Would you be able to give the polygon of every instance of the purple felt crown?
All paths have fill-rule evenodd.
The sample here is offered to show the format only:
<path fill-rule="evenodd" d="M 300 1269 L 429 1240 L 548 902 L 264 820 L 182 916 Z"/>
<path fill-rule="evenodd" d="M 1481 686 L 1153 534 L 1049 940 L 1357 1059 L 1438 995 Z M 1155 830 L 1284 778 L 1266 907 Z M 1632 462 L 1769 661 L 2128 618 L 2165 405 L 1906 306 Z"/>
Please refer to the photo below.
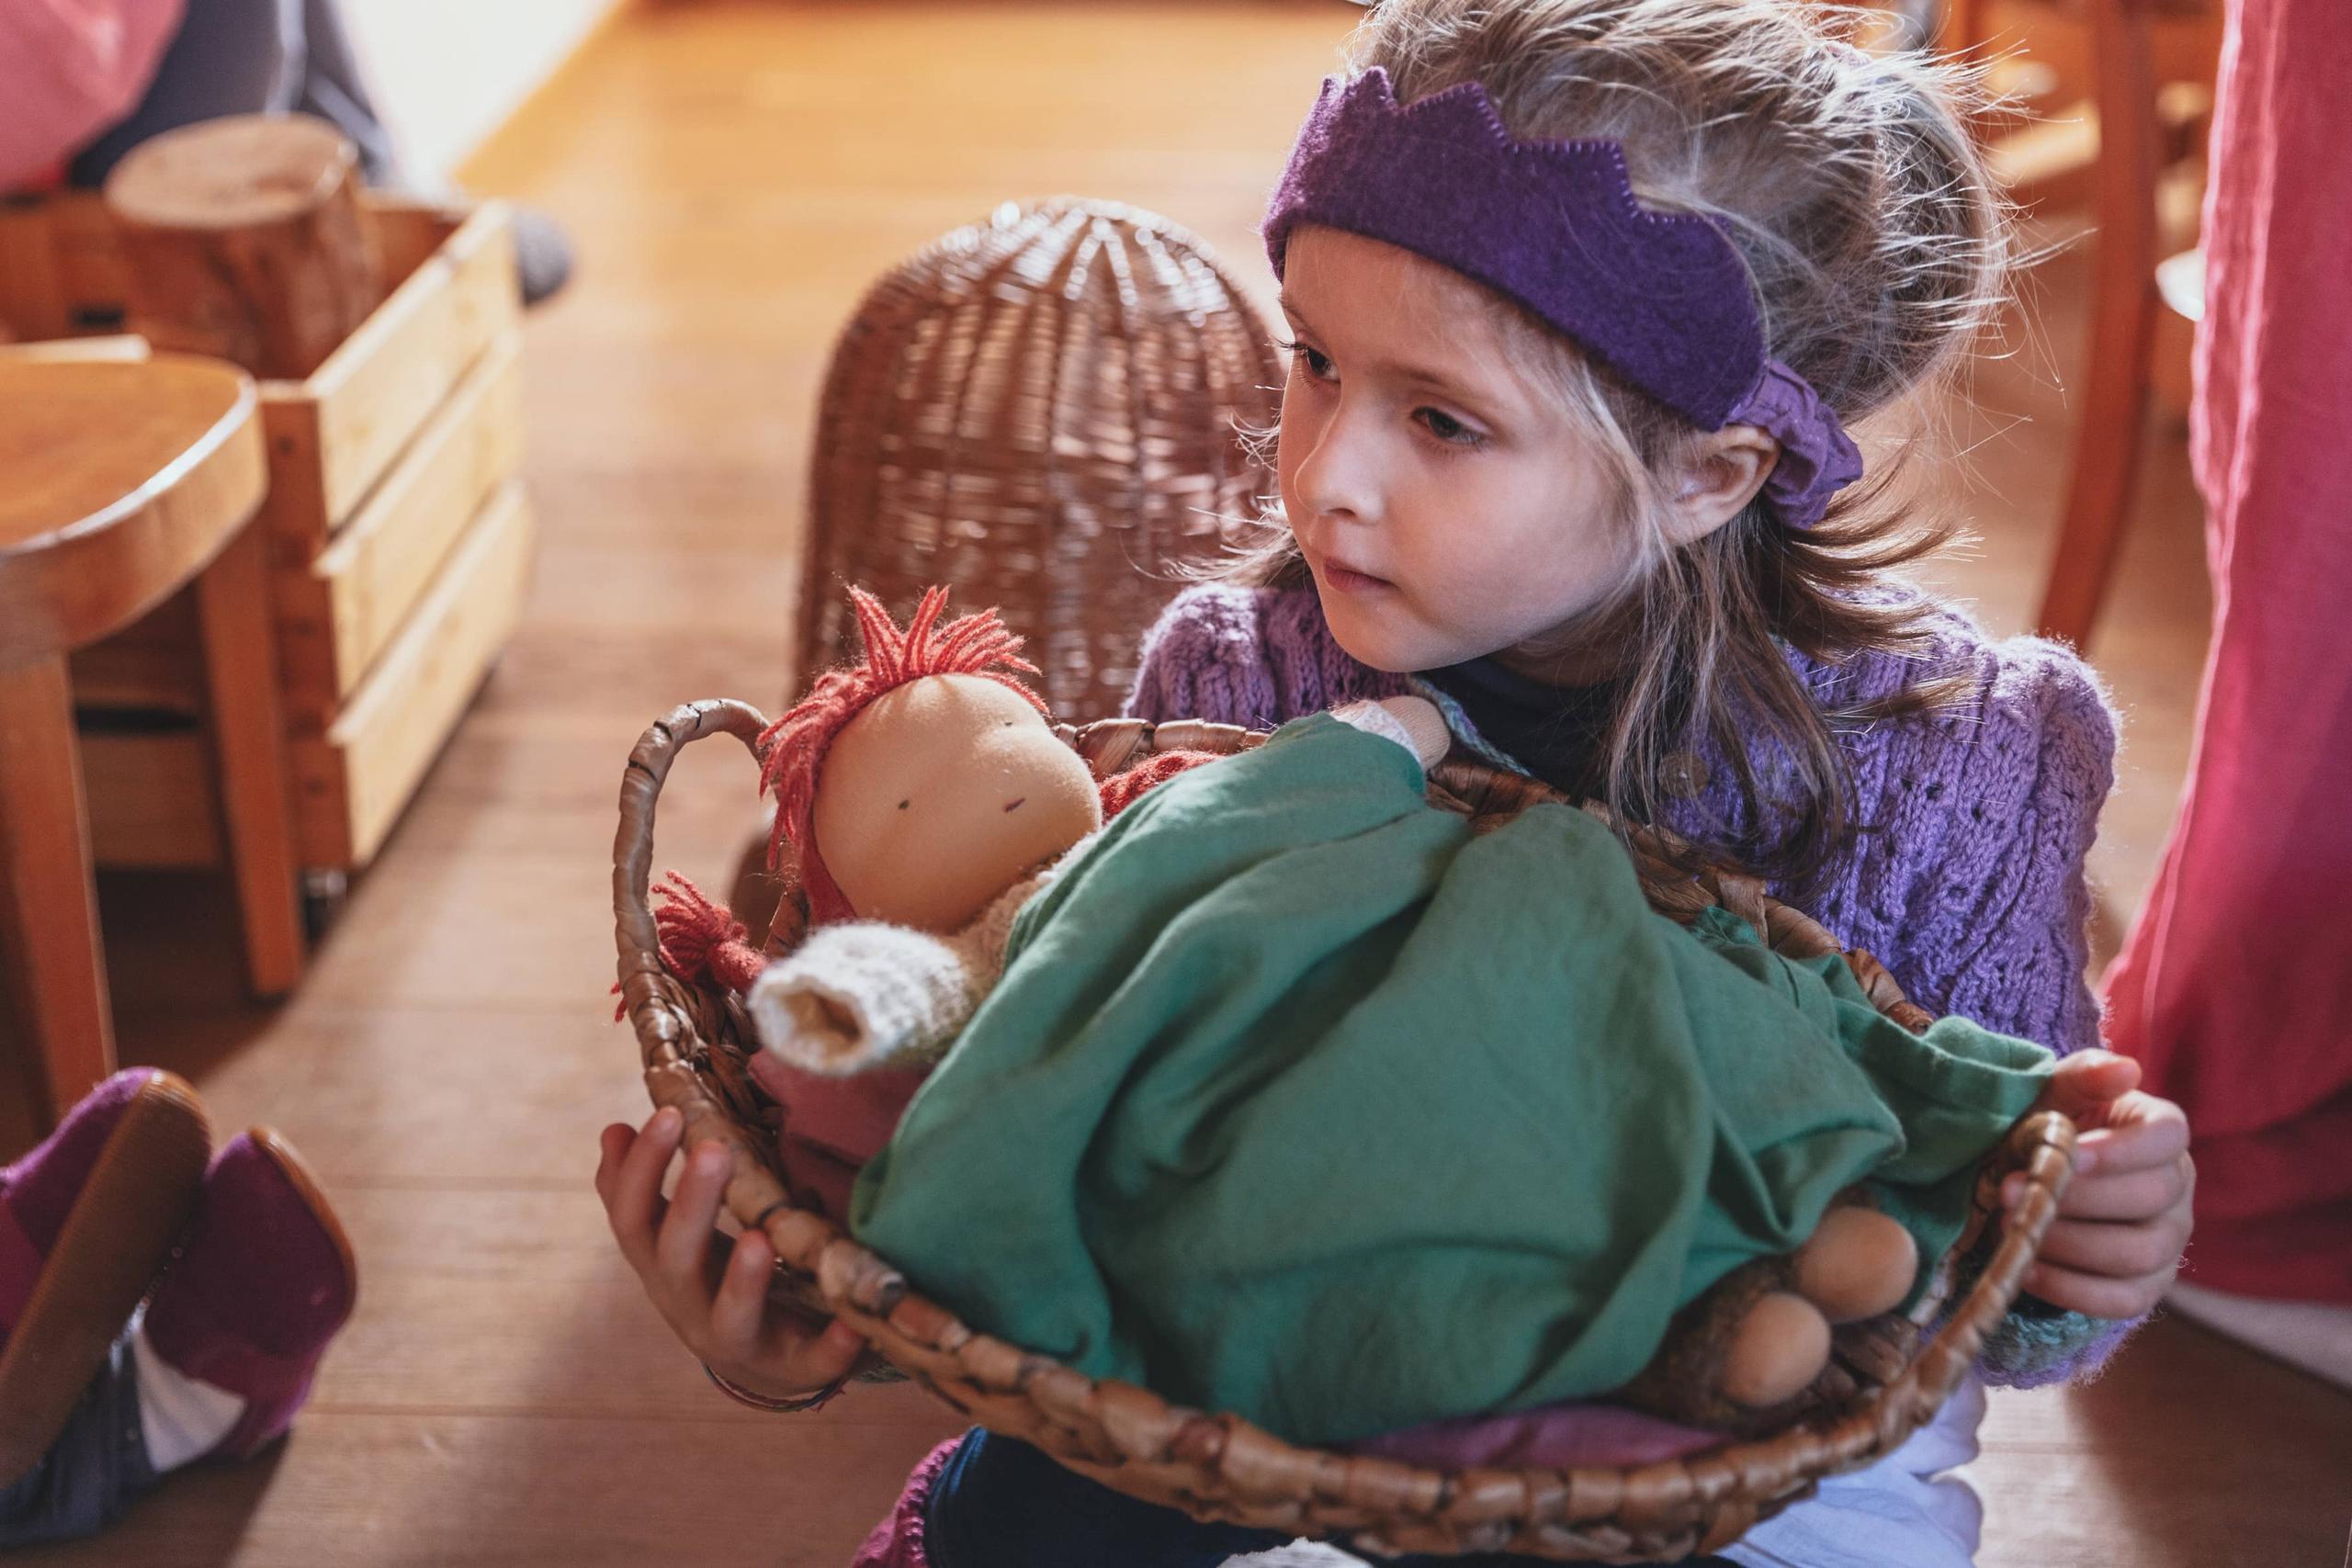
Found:
<path fill-rule="evenodd" d="M 1347 85 L 1328 77 L 1271 202 L 1262 234 L 1278 277 L 1289 236 L 1299 223 L 1321 224 L 1401 246 L 1469 276 L 1525 306 L 1634 385 L 1705 430 L 1754 423 L 1780 439 L 1783 455 L 1766 490 L 1785 522 L 1801 528 L 1817 520 L 1834 492 L 1861 476 L 1861 460 L 1833 413 L 1793 369 L 1768 356 L 1747 267 L 1724 230 L 1705 216 L 1647 211 L 1634 197 L 1621 145 L 1611 141 L 1522 141 L 1510 136 L 1481 85 L 1467 82 L 1399 107 L 1385 71 L 1375 66 Z"/>

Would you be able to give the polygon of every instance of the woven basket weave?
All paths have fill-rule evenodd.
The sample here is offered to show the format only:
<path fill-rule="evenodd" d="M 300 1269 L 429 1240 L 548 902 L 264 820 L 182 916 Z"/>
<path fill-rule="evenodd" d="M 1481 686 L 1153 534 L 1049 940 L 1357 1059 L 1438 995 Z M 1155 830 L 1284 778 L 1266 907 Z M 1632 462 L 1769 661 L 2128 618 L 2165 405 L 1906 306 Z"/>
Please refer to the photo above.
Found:
<path fill-rule="evenodd" d="M 2075 1128 L 2055 1112 L 2026 1118 L 1986 1165 L 1978 1183 L 1978 1210 L 1998 1227 L 1981 1274 L 1930 1340 L 1892 1317 L 1838 1331 L 1837 1360 L 1851 1393 L 1772 1435 L 1641 1468 L 1433 1470 L 1388 1460 L 1295 1447 L 1237 1417 L 1177 1407 L 1141 1387 L 1094 1379 L 965 1325 L 822 1215 L 793 1206 L 771 1163 L 768 1117 L 742 1066 L 757 1042 L 738 999 L 719 990 L 683 986 L 661 966 L 648 891 L 656 800 L 680 748 L 715 732 L 753 747 L 765 719 L 743 703 L 715 700 L 683 706 L 650 728 L 632 753 L 623 781 L 613 876 L 619 980 L 652 1100 L 682 1111 L 687 1145 L 717 1139 L 734 1156 L 725 1201 L 740 1222 L 763 1230 L 804 1303 L 851 1324 L 891 1363 L 973 1422 L 1036 1444 L 1065 1465 L 1125 1493 L 1202 1517 L 1308 1536 L 1346 1536 L 1361 1549 L 1399 1552 L 1510 1551 L 1566 1562 L 1658 1562 L 1719 1550 L 1834 1473 L 1867 1465 L 1898 1447 L 1943 1404 L 2013 1301 L 2071 1174 Z M 1636 867 L 1654 908 L 1686 921 L 1717 903 L 1747 919 L 1777 951 L 1801 959 L 1841 951 L 1826 930 L 1742 877 L 1674 870 L 1657 840 L 1635 833 Z M 1157 750 L 1242 750 L 1259 739 L 1229 726 L 1113 720 L 1061 733 L 1102 777 Z M 1555 794 L 1533 780 L 1452 761 L 1432 776 L 1431 799 L 1489 827 Z M 1876 1006 L 1907 1028 L 1931 1021 L 1866 954 L 1846 954 Z M 789 949 L 804 926 L 798 900 L 786 897 L 769 933 L 770 952 Z M 2018 1168 L 2029 1176 L 2019 1200 L 1996 1214 L 2000 1179 Z"/>
<path fill-rule="evenodd" d="M 1171 565 L 1215 553 L 1225 519 L 1253 514 L 1273 482 L 1240 434 L 1273 423 L 1283 374 L 1263 323 L 1202 242 L 1166 220 L 1125 205 L 1066 197 L 1017 207 L 948 234 L 891 270 L 873 286 L 838 338 L 823 388 L 813 446 L 797 660 L 789 690 L 843 660 L 852 628 L 842 584 L 863 585 L 903 621 L 929 586 L 953 581 L 967 603 L 994 604 L 1044 672 L 1040 687 L 1056 714 L 1091 718 L 1117 713 L 1135 672 L 1135 632 L 1162 607 Z"/>

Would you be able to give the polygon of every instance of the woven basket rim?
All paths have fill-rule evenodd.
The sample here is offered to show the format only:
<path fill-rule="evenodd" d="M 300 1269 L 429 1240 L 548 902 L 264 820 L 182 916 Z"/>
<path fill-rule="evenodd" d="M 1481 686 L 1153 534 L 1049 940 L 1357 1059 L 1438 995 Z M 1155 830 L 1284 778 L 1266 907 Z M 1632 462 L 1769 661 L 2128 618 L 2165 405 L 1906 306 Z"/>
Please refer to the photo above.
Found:
<path fill-rule="evenodd" d="M 2071 1174 L 2075 1129 L 2062 1114 L 2045 1111 L 2022 1119 L 1980 1173 L 1979 1198 L 1999 1230 L 1989 1259 L 1964 1297 L 1898 1375 L 1837 1416 L 1815 1415 L 1782 1431 L 1650 1465 L 1443 1469 L 1288 1444 L 1238 1416 L 1175 1406 L 1146 1388 L 1087 1377 L 1046 1357 L 970 1329 L 826 1216 L 794 1206 L 767 1157 L 696 1073 L 713 1027 L 746 1027 L 740 1008 L 684 987 L 662 966 L 648 894 L 655 802 L 680 750 L 712 734 L 732 734 L 755 754 L 765 716 L 739 700 L 712 699 L 682 705 L 644 731 L 625 769 L 613 874 L 618 980 L 651 1100 L 684 1116 L 682 1146 L 717 1140 L 732 1157 L 725 1201 L 739 1223 L 764 1232 L 782 1267 L 812 1281 L 814 1303 L 847 1323 L 894 1365 L 978 1424 L 1035 1442 L 1068 1467 L 1136 1496 L 1209 1517 L 1310 1535 L 1342 1534 L 1365 1550 L 1437 1553 L 1504 1551 L 1563 1561 L 1653 1561 L 1717 1551 L 1829 1476 L 1870 1464 L 1902 1444 L 1950 1395 L 2016 1297 Z M 1121 757 L 1158 743 L 1211 750 L 1255 743 L 1236 727 L 1116 720 L 1059 733 L 1071 743 Z M 1763 898 L 1758 931 L 1774 942 L 1835 941 L 1801 913 Z M 1867 955 L 1849 955 L 1875 1003 L 1926 1018 Z M 2017 1169 L 2028 1177 L 2015 1201 L 2003 1198 L 2000 1179 Z M 1464 771 L 1442 766 L 1432 780 L 1442 787 L 1464 782 Z M 1753 885 L 1731 878 L 1733 897 L 1762 897 Z M 1521 796 L 1559 798 L 1532 780 Z"/>

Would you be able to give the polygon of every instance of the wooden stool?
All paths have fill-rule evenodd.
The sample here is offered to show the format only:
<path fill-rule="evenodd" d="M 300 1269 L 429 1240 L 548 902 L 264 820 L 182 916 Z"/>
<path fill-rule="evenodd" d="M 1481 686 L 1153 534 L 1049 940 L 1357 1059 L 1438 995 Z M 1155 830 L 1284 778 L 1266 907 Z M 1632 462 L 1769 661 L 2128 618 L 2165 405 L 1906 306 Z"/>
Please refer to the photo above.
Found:
<path fill-rule="evenodd" d="M 2062 524 L 2035 619 L 2036 632 L 2082 647 L 2088 641 L 2109 589 L 2132 508 L 2151 395 L 2163 377 L 2157 360 L 2167 328 L 2158 304 L 2173 304 L 2174 291 L 2159 291 L 2158 268 L 2165 253 L 2159 185 L 2165 170 L 2201 151 L 2222 34 L 2216 0 L 2052 0 L 2033 9 L 2086 23 L 2095 131 L 2088 144 L 2095 235 L 2090 330 Z M 2064 142 L 2041 133 L 2027 131 L 2044 144 L 2034 155 L 2006 158 L 1993 150 L 2014 199 L 2026 207 L 2072 184 L 2049 152 Z M 1986 44 L 1988 0 L 1949 0 L 1944 46 L 1964 54 Z"/>
<path fill-rule="evenodd" d="M 112 1070 L 114 1055 L 66 655 L 121 627 L 188 582 L 196 582 L 214 741 L 252 989 L 266 997 L 290 990 L 303 964 L 263 532 L 248 525 L 267 489 L 254 384 L 236 368 L 208 359 L 165 356 L 143 362 L 42 362 L 0 357 L 0 935 L 18 964 L 8 1010 L 28 1021 L 40 1104 L 53 1119 Z"/>

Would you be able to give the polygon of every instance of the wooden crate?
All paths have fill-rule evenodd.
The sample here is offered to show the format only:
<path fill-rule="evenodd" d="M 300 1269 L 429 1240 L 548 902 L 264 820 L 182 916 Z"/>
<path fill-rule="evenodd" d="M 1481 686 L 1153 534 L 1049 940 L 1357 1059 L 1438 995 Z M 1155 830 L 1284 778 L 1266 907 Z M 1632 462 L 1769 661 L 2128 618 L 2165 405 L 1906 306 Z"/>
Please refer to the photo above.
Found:
<path fill-rule="evenodd" d="M 514 626 L 532 553 L 531 518 L 514 479 L 521 457 L 520 332 L 509 219 L 496 204 L 465 211 L 371 196 L 366 207 L 391 288 L 372 315 L 307 379 L 260 383 L 272 481 L 262 521 L 269 531 L 288 750 L 306 870 L 350 872 L 372 858 Z M 76 703 L 83 709 L 94 847 L 103 865 L 217 864 L 222 845 L 199 718 L 205 700 L 185 595 L 74 660 Z M 0 324 L 21 339 L 120 331 L 129 271 L 107 212 L 94 197 L 68 195 L 0 201 Z"/>
<path fill-rule="evenodd" d="M 370 862 L 510 637 L 520 617 L 536 543 L 531 516 L 518 482 L 511 481 L 490 501 L 395 641 L 323 734 L 296 737 L 292 749 L 296 815 L 303 861 L 311 867 L 352 867 Z"/>

